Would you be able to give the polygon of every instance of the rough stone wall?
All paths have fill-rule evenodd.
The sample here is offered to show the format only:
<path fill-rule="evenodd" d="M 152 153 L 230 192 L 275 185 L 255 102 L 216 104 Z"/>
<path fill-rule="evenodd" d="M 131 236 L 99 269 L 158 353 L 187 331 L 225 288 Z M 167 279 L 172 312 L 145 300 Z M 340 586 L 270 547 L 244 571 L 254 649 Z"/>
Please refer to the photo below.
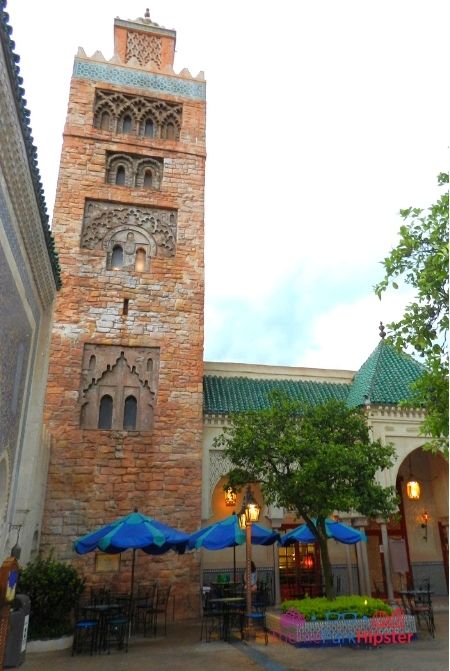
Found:
<path fill-rule="evenodd" d="M 201 477 L 204 275 L 204 228 L 205 102 L 143 91 L 137 93 L 184 104 L 180 142 L 132 136 L 93 128 L 94 81 L 72 78 L 53 221 L 64 281 L 55 310 L 46 405 L 46 419 L 53 441 L 41 548 L 52 549 L 57 557 L 71 560 L 95 583 L 112 582 L 113 586 L 128 588 L 131 552 L 122 554 L 120 573 L 95 574 L 94 556 L 76 557 L 71 549 L 73 540 L 120 516 L 133 512 L 133 508 L 189 533 L 200 526 Z M 80 429 L 80 387 L 84 344 L 155 348 L 160 350 L 159 373 L 152 431 L 133 432 Z M 132 206 L 167 208 L 177 211 L 177 236 L 175 257 L 152 257 L 149 269 L 139 273 L 128 269 L 106 270 L 106 250 L 79 247 L 86 201 L 90 199 Z M 138 556 L 136 580 L 172 582 L 180 617 L 198 593 L 199 570 L 196 552 L 179 557 L 171 552 L 160 557 Z M 121 152 L 164 159 L 163 179 L 160 190 L 146 190 L 105 183 L 107 152 Z M 124 298 L 129 299 L 128 314 L 123 314 Z M 100 83 L 98 88 L 126 91 Z"/>

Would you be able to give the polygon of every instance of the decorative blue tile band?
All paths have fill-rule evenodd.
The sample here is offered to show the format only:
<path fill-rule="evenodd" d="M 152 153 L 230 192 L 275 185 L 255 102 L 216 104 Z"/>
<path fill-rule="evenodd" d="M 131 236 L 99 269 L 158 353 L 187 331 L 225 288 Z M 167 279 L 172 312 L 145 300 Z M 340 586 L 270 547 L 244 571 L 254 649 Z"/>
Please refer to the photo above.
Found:
<path fill-rule="evenodd" d="M 122 67 L 107 63 L 102 63 L 75 58 L 73 72 L 73 77 L 77 78 L 126 86 L 138 89 L 144 89 L 176 95 L 198 100 L 206 100 L 206 82 L 188 80 Z"/>
<path fill-rule="evenodd" d="M 37 326 L 39 326 L 40 318 L 40 311 L 37 303 L 35 299 L 34 292 L 30 278 L 28 267 L 23 256 L 21 246 L 11 219 L 6 200 L 6 198 L 0 184 L 0 220 L 2 223 L 19 273 L 24 286 L 27 301 L 35 319 Z"/>

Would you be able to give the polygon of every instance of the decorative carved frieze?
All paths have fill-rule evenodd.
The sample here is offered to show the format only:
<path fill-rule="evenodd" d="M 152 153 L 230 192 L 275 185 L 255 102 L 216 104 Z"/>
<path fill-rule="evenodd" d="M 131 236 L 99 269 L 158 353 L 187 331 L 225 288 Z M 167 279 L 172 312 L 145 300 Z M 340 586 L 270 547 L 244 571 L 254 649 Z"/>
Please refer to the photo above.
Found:
<path fill-rule="evenodd" d="M 14 249 L 14 256 L 24 283 L 29 284 L 27 262 L 31 268 L 34 282 L 42 304 L 47 307 L 53 302 L 56 291 L 56 286 L 48 250 L 46 244 L 41 217 L 34 187 L 30 175 L 30 168 L 27 152 L 17 114 L 15 99 L 8 76 L 7 68 L 0 49 L 0 171 L 7 191 L 9 202 L 5 199 L 4 209 L 8 212 L 6 221 L 2 212 L 2 222 L 8 226 L 8 238 L 17 250 L 17 257 Z M 34 305 L 34 292 L 30 289 L 27 293 L 28 300 Z M 26 250 L 27 261 L 23 257 L 23 250 Z M 20 232 L 20 243 L 16 238 Z"/>
<path fill-rule="evenodd" d="M 111 430 L 126 430 L 125 403 L 131 396 L 136 402 L 135 427 L 131 430 L 144 431 L 152 430 L 153 422 L 153 414 L 158 385 L 160 353 L 159 347 L 125 347 L 118 345 L 104 345 L 89 343 L 84 346 L 81 377 L 80 408 L 80 424 L 82 428 L 93 429 L 99 428 L 99 411 L 102 398 L 106 396 L 111 397 Z"/>
<path fill-rule="evenodd" d="M 172 210 L 147 207 L 138 207 L 98 201 L 86 200 L 80 247 L 90 249 L 103 249 L 110 251 L 111 245 L 117 235 L 122 238 L 125 234 L 124 240 L 130 237 L 128 233 L 133 233 L 133 237 L 143 238 L 142 243 L 148 246 L 149 256 L 159 256 L 170 257 L 175 255 L 176 249 L 177 223 L 177 213 Z"/>
<path fill-rule="evenodd" d="M 159 139 L 178 140 L 180 132 L 182 119 L 182 105 L 178 103 L 173 103 L 166 101 L 148 98 L 140 95 L 133 95 L 96 89 L 94 105 L 94 126 L 99 129 L 115 133 L 121 133 Z"/>
<path fill-rule="evenodd" d="M 141 33 L 131 31 L 127 33 L 126 63 L 128 63 L 132 58 L 136 58 L 138 62 L 141 66 L 149 65 L 153 65 L 160 69 L 161 64 L 162 46 L 161 38 L 154 35 L 148 35 Z"/>

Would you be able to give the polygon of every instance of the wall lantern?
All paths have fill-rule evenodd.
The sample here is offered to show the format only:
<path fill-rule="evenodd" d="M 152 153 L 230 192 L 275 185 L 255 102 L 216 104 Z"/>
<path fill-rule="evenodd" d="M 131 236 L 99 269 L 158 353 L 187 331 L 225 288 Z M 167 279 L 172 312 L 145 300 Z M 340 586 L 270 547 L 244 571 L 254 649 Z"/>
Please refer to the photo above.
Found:
<path fill-rule="evenodd" d="M 236 493 L 232 487 L 228 487 L 224 492 L 225 504 L 228 507 L 235 506 L 236 504 Z"/>
<path fill-rule="evenodd" d="M 419 483 L 415 480 L 413 479 L 409 479 L 406 485 L 406 489 L 407 497 L 411 500 L 419 500 L 420 498 L 421 491 Z"/>
<path fill-rule="evenodd" d="M 406 489 L 407 497 L 411 500 L 419 500 L 421 492 L 420 486 L 418 481 L 413 477 L 411 467 L 411 456 L 409 456 L 409 477 L 406 485 Z"/>
<path fill-rule="evenodd" d="M 425 510 L 421 516 L 421 527 L 424 531 L 424 535 L 423 538 L 426 542 L 427 541 L 428 529 L 429 516 L 427 512 Z"/>

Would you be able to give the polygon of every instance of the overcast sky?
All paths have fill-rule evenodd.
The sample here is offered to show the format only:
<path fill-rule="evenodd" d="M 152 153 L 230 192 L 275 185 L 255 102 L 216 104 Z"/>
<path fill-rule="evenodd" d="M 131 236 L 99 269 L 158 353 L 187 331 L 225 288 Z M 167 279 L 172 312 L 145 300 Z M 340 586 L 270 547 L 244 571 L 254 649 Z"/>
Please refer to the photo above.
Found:
<path fill-rule="evenodd" d="M 207 82 L 206 255 L 205 360 L 358 369 L 378 343 L 378 323 L 400 316 L 404 298 L 393 291 L 379 303 L 372 286 L 383 277 L 380 262 L 396 242 L 400 224 L 399 209 L 411 205 L 428 207 L 437 197 L 436 175 L 448 168 L 448 129 L 449 125 L 448 48 L 449 4 L 447 0 L 280 0 L 271 3 L 265 0 L 153 0 L 78 0 L 74 3 L 51 0 L 9 0 L 7 7 L 20 64 L 49 212 L 52 211 L 73 60 L 79 45 L 90 55 L 99 49 L 108 60 L 113 56 L 113 18 L 135 19 L 150 5 L 151 20 L 177 31 L 176 73 L 187 67 L 194 76 L 204 70 Z"/>

